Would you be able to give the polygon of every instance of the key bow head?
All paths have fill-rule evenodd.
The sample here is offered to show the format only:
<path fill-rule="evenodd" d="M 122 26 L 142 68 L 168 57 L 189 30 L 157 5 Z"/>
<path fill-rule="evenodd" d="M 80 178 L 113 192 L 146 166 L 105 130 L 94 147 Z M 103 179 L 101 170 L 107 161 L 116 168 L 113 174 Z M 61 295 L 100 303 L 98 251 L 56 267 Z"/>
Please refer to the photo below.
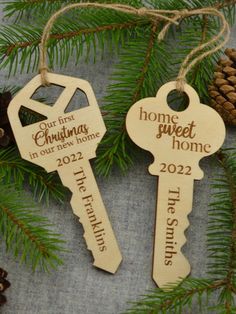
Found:
<path fill-rule="evenodd" d="M 154 162 L 149 168 L 150 173 L 156 175 L 164 174 L 163 167 L 170 167 L 170 172 L 182 174 L 183 171 L 192 175 L 196 179 L 202 179 L 203 173 L 199 166 L 199 162 L 203 157 L 211 155 L 221 147 L 225 138 L 225 126 L 223 121 L 217 112 L 208 106 L 201 103 L 197 93 L 190 85 L 185 84 L 185 92 L 189 98 L 189 106 L 184 111 L 178 112 L 171 109 L 167 102 L 167 96 L 171 91 L 176 89 L 176 82 L 172 81 L 162 86 L 157 93 L 156 97 L 151 97 L 142 99 L 135 103 L 130 109 L 127 115 L 126 122 L 126 126 L 129 136 L 137 145 L 153 154 L 154 158 Z"/>
<path fill-rule="evenodd" d="M 89 83 L 84 80 L 72 77 L 49 73 L 48 78 L 50 83 L 64 87 L 63 91 L 53 106 L 49 106 L 31 98 L 35 92 L 41 85 L 41 76 L 37 74 L 13 99 L 8 108 L 8 114 L 11 126 L 22 157 L 27 160 L 45 168 L 48 172 L 56 170 L 58 160 L 65 157 L 65 162 L 70 162 L 78 158 L 79 154 L 83 154 L 83 158 L 90 159 L 95 157 L 97 146 L 106 132 L 105 125 L 93 91 Z M 46 119 L 23 127 L 19 117 L 19 113 L 22 106 L 40 114 L 48 119 Z M 74 95 L 77 89 L 81 90 L 86 95 L 89 106 L 80 109 L 65 113 L 66 108 Z"/>

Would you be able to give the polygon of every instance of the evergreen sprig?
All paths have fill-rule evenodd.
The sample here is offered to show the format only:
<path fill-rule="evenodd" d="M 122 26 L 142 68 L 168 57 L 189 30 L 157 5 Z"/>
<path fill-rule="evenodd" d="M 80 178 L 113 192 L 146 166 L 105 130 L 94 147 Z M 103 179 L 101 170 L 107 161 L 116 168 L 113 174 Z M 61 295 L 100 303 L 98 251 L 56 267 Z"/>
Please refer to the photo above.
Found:
<path fill-rule="evenodd" d="M 23 197 L 21 196 L 26 192 L 14 190 L 12 184 L 7 186 L 4 182 L 0 182 L 0 239 L 4 241 L 7 251 L 12 251 L 15 257 L 19 258 L 21 262 L 31 266 L 34 271 L 37 268 L 42 269 L 47 271 L 62 264 L 62 260 L 57 254 L 66 250 L 63 247 L 64 241 L 62 240 L 60 235 L 51 230 L 52 225 L 49 222 L 47 218 L 41 216 L 38 210 L 32 208 L 35 206 L 27 199 L 27 196 Z"/>
<path fill-rule="evenodd" d="M 194 308 L 194 313 L 200 313 L 202 305 L 202 299 L 205 299 L 204 309 L 212 293 L 216 290 L 220 289 L 223 284 L 221 281 L 215 282 L 212 280 L 199 279 L 191 278 L 187 278 L 179 285 L 174 289 L 173 289 L 173 285 L 168 285 L 168 288 L 172 289 L 168 292 L 160 289 L 156 289 L 151 291 L 146 295 L 140 301 L 134 302 L 133 307 L 126 312 L 126 314 L 142 314 L 173 313 L 184 313 L 183 310 L 191 310 L 191 314 Z"/>
<path fill-rule="evenodd" d="M 21 158 L 18 151 L 15 147 L 11 147 L 7 148 L 0 148 L 0 176 L 2 179 L 3 183 L 8 184 L 14 183 L 16 187 L 21 189 L 27 183 L 33 192 L 35 199 L 38 201 L 44 200 L 48 203 L 50 199 L 53 199 L 60 202 L 64 199 L 66 189 L 62 185 L 57 175 L 53 173 L 49 174 L 40 167 L 26 161 Z"/>
<path fill-rule="evenodd" d="M 208 226 L 208 248 L 209 254 L 208 274 L 212 277 L 224 280 L 225 284 L 224 288 L 219 296 L 221 305 L 223 302 L 229 314 L 232 307 L 235 306 L 234 301 L 234 294 L 236 294 L 236 151 L 232 150 L 227 153 L 223 150 L 217 154 L 218 160 L 225 173 L 218 176 L 218 177 L 213 185 L 214 190 L 215 190 L 213 203 L 210 204 L 209 212 L 210 220 Z"/>
<path fill-rule="evenodd" d="M 135 147 L 128 138 L 125 126 L 125 119 L 127 112 L 132 105 L 141 98 L 149 96 L 155 96 L 158 87 L 167 79 L 170 68 L 170 59 L 169 46 L 165 43 L 157 44 L 157 32 L 158 26 L 154 24 L 142 28 L 126 45 L 120 54 L 120 62 L 116 65 L 114 73 L 111 78 L 112 84 L 108 86 L 108 93 L 104 100 L 103 111 L 108 131 L 98 151 L 98 157 L 96 160 L 96 168 L 99 174 L 108 175 L 111 169 L 114 164 L 118 165 L 123 171 L 126 170 L 128 165 L 132 163 L 132 157 L 135 153 Z"/>
<path fill-rule="evenodd" d="M 140 300 L 133 303 L 133 307 L 125 313 L 134 314 L 149 314 L 168 313 L 172 314 L 177 313 L 189 313 L 189 309 L 193 313 L 201 313 L 205 310 L 215 313 L 228 314 L 236 313 L 235 301 L 236 293 L 236 149 L 227 150 L 220 150 L 216 155 L 218 163 L 221 167 L 223 171 L 214 179 L 212 184 L 213 200 L 210 205 L 208 213 L 209 217 L 207 237 L 207 245 L 209 254 L 208 259 L 208 268 L 207 272 L 210 278 L 208 279 L 188 278 L 179 284 L 175 283 L 166 286 L 170 291 L 158 289 L 155 289 L 148 293 Z M 217 296 L 217 302 L 213 306 L 211 298 L 212 295 Z"/>
<path fill-rule="evenodd" d="M 72 54 L 76 64 L 85 53 L 87 60 L 90 56 L 94 62 L 98 54 L 103 58 L 105 48 L 112 52 L 119 51 L 121 44 L 125 42 L 128 37 L 134 32 L 137 26 L 141 27 L 147 22 L 139 19 L 135 20 L 131 15 L 103 10 L 99 13 L 94 10 L 89 10 L 82 9 L 78 20 L 69 17 L 61 19 L 56 23 L 52 31 L 48 45 L 48 54 L 50 67 L 57 65 L 63 67 L 67 65 Z M 33 26 L 22 25 L 20 28 L 16 25 L 10 25 L 2 27 L 0 31 L 0 68 L 4 68 L 8 67 L 9 75 L 14 75 L 18 70 L 22 72 L 37 71 L 39 59 L 39 47 L 42 31 L 42 22 L 39 26 Z"/>

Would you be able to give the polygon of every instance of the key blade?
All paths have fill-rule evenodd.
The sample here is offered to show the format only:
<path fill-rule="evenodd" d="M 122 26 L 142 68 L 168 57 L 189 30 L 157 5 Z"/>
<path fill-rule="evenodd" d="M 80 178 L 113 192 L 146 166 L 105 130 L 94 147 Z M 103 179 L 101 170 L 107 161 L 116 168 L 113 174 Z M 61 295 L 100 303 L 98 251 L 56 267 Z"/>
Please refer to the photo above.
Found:
<path fill-rule="evenodd" d="M 82 223 L 84 230 L 84 237 L 86 241 L 88 249 L 92 252 L 94 259 L 94 263 L 93 265 L 106 271 L 112 273 L 116 272 L 122 260 L 122 258 L 113 230 L 100 194 L 89 160 L 83 159 L 58 168 L 58 172 L 63 184 L 71 190 L 72 194 L 71 204 L 74 214 L 79 217 L 79 221 Z"/>
<path fill-rule="evenodd" d="M 188 261 L 181 251 L 181 249 L 186 242 L 185 231 L 189 227 L 188 215 L 192 209 L 193 187 L 193 180 L 192 176 L 172 174 L 164 174 L 159 176 L 157 205 L 156 222 L 153 266 L 153 278 L 157 285 L 164 290 L 170 290 L 169 285 L 177 284 L 187 276 L 190 274 L 190 265 Z"/>

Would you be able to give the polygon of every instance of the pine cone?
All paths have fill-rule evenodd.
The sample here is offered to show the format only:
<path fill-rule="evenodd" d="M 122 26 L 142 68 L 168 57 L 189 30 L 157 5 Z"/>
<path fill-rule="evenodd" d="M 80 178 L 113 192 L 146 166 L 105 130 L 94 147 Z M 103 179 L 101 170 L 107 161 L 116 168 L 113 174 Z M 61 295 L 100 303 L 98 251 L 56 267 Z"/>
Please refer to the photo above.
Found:
<path fill-rule="evenodd" d="M 14 138 L 9 121 L 7 113 L 7 109 L 10 102 L 12 98 L 12 96 L 10 92 L 2 92 L 4 93 L 0 93 L 0 147 L 5 147 L 15 141 Z"/>
<path fill-rule="evenodd" d="M 220 59 L 216 68 L 216 72 L 214 74 L 214 80 L 211 86 L 209 86 L 209 94 L 211 97 L 211 105 L 222 117 L 227 124 L 236 126 L 236 50 L 227 48 L 225 51 L 227 58 Z"/>
<path fill-rule="evenodd" d="M 8 275 L 6 271 L 0 268 L 0 306 L 6 303 L 7 299 L 6 298 L 3 294 L 3 293 L 6 289 L 10 287 L 10 282 L 6 279 L 7 275 Z"/>

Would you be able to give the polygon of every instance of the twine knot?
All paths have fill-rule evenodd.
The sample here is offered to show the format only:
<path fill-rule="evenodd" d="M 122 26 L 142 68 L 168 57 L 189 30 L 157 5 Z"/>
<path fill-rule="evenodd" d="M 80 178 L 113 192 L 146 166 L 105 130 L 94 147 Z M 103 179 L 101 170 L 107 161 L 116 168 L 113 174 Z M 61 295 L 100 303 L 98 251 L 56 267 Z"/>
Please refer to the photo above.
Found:
<path fill-rule="evenodd" d="M 146 9 L 148 8 L 142 7 L 138 9 L 137 10 L 138 15 L 142 16 L 146 15 L 148 10 Z"/>
<path fill-rule="evenodd" d="M 184 9 L 180 11 L 180 15 L 183 16 L 184 16 L 188 15 L 190 11 L 188 9 Z"/>

